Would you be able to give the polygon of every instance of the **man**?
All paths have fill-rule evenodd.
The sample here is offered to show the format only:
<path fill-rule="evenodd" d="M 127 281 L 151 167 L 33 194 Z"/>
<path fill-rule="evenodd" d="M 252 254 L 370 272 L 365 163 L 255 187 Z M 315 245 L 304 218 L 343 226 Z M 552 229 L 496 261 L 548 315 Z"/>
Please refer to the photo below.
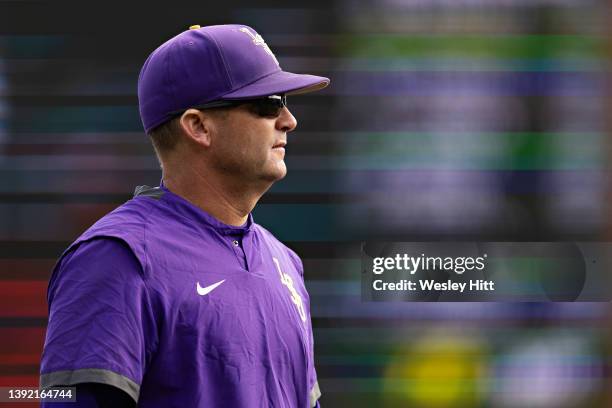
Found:
<path fill-rule="evenodd" d="M 163 176 L 160 187 L 138 187 L 135 197 L 98 221 L 69 247 L 57 263 L 48 287 L 49 321 L 41 367 L 41 387 L 77 384 L 78 403 L 70 406 L 209 407 L 318 407 L 319 390 L 314 365 L 309 300 L 303 281 L 303 266 L 298 256 L 252 220 L 251 210 L 272 184 L 286 175 L 284 158 L 287 135 L 298 123 L 286 107 L 286 95 L 317 90 L 329 85 L 328 78 L 283 72 L 268 45 L 252 28 L 238 24 L 203 27 L 195 26 L 164 43 L 149 56 L 140 73 L 138 87 L 140 114 L 162 166 Z"/>

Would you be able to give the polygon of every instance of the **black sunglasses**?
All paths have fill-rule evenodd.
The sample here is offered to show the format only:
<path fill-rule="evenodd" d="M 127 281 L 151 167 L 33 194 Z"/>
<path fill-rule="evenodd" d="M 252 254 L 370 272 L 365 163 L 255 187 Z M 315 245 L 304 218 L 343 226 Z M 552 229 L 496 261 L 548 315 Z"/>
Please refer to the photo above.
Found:
<path fill-rule="evenodd" d="M 200 105 L 193 106 L 192 108 L 197 110 L 226 107 L 233 107 L 243 105 L 247 105 L 248 110 L 258 116 L 274 118 L 280 116 L 282 109 L 287 106 L 287 97 L 284 95 L 274 95 L 258 98 L 234 100 L 223 100 L 215 101 Z M 171 115 L 177 115 L 182 114 L 184 110 L 171 112 Z"/>

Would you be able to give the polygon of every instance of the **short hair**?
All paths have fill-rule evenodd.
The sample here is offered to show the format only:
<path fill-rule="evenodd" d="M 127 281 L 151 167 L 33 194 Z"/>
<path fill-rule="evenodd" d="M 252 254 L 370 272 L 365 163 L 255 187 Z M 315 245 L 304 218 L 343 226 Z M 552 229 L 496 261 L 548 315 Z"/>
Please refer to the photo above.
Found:
<path fill-rule="evenodd" d="M 165 153 L 173 150 L 177 144 L 180 138 L 180 116 L 179 116 L 165 122 L 148 132 L 148 135 L 158 156 L 159 157 Z"/>

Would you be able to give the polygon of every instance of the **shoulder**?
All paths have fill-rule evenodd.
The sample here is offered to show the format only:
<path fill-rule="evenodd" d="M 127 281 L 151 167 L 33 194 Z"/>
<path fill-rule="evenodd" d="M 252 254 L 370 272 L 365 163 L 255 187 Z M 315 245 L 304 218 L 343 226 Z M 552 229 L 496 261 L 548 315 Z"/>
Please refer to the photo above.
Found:
<path fill-rule="evenodd" d="M 160 201 L 154 198 L 145 196 L 139 196 L 129 200 L 101 218 L 94 224 L 83 234 L 84 236 L 101 231 L 128 231 L 132 232 L 144 229 L 152 215 L 160 205 Z"/>
<path fill-rule="evenodd" d="M 60 260 L 61 265 L 57 267 L 65 268 L 68 265 L 80 266 L 83 261 L 87 261 L 88 269 L 98 264 L 126 265 L 127 264 L 133 265 L 137 269 L 141 269 L 138 260 L 131 248 L 122 240 L 111 237 L 95 237 L 88 240 L 79 242 L 79 245 L 71 246 L 70 250 L 66 252 Z"/>
<path fill-rule="evenodd" d="M 147 224 L 151 222 L 151 218 L 159 205 L 158 200 L 144 196 L 134 198 L 126 202 L 101 218 L 70 244 L 60 257 L 54 269 L 58 268 L 65 261 L 66 256 L 72 258 L 76 257 L 81 258 L 86 254 L 88 258 L 95 258 L 97 254 L 90 249 L 105 249 L 99 254 L 107 254 L 111 252 L 125 255 L 129 254 L 139 262 L 140 269 L 145 270 L 146 256 L 145 252 L 146 244 L 146 232 Z"/>
<path fill-rule="evenodd" d="M 56 294 L 57 290 L 61 289 L 64 293 L 69 292 L 74 294 L 96 288 L 101 291 L 102 288 L 115 288 L 123 286 L 137 287 L 144 285 L 144 272 L 140 262 L 130 247 L 124 242 L 118 239 L 107 237 L 89 239 L 72 246 L 66 251 L 58 261 L 49 280 L 47 296 L 50 305 Z"/>

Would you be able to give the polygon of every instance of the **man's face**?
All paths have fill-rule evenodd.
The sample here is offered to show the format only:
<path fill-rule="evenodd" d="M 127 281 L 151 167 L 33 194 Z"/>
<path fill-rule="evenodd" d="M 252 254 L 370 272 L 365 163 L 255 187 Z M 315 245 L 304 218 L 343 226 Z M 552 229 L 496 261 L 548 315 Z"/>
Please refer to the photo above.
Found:
<path fill-rule="evenodd" d="M 264 181 L 269 183 L 282 179 L 288 172 L 284 161 L 285 151 L 284 147 L 287 142 L 287 133 L 296 128 L 297 121 L 285 106 L 278 117 L 259 116 L 251 111 L 248 105 L 241 105 L 227 109 L 226 113 L 215 118 L 215 130 L 210 149 L 212 164 L 216 169 L 229 176 L 238 177 L 241 181 L 250 182 Z"/>

